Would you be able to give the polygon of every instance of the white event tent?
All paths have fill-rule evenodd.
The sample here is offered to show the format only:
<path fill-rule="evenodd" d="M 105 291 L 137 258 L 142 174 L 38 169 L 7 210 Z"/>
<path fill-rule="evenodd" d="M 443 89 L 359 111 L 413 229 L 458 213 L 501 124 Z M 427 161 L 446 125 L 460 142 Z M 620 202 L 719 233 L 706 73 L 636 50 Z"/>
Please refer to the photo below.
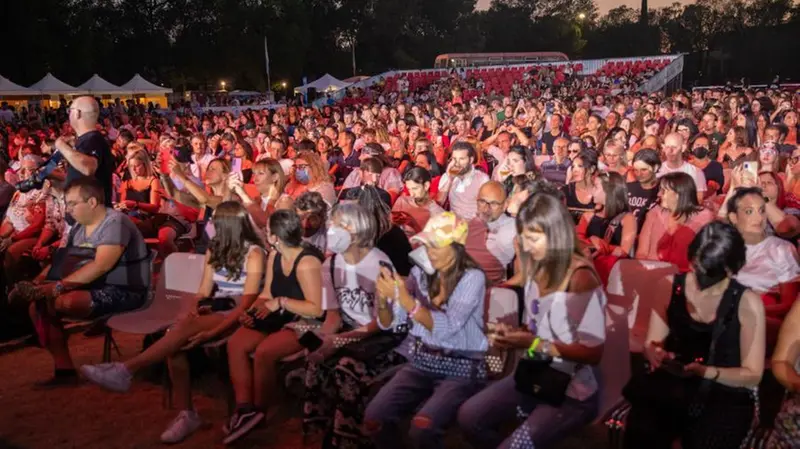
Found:
<path fill-rule="evenodd" d="M 173 93 L 172 89 L 159 86 L 148 81 L 136 73 L 131 80 L 119 87 L 134 94 L 164 94 Z"/>
<path fill-rule="evenodd" d="M 97 74 L 94 74 L 89 80 L 77 87 L 80 89 L 85 90 L 89 93 L 96 96 L 99 95 L 132 95 L 131 91 L 115 85 L 102 78 Z"/>
<path fill-rule="evenodd" d="M 38 93 L 28 88 L 19 85 L 12 82 L 4 77 L 0 76 L 0 97 L 13 96 L 27 96 L 38 95 Z"/>
<path fill-rule="evenodd" d="M 88 93 L 87 91 L 71 86 L 56 78 L 51 73 L 47 73 L 41 80 L 29 87 L 31 90 L 36 91 L 36 94 L 48 96 L 71 95 L 79 95 Z"/>
<path fill-rule="evenodd" d="M 328 92 L 340 90 L 350 85 L 352 83 L 341 81 L 329 74 L 326 74 L 318 79 L 303 86 L 297 87 L 293 90 L 297 93 L 305 93 L 310 88 L 314 88 L 319 92 Z"/>

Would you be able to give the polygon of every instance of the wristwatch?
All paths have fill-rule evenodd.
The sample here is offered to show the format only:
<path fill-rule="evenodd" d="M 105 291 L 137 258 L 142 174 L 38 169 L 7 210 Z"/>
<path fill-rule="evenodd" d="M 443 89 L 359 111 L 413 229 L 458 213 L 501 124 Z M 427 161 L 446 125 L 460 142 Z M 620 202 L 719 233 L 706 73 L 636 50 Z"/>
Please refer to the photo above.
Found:
<path fill-rule="evenodd" d="M 542 339 L 539 343 L 538 347 L 536 348 L 536 352 L 541 354 L 550 355 L 550 351 L 552 344 L 550 341 Z"/>

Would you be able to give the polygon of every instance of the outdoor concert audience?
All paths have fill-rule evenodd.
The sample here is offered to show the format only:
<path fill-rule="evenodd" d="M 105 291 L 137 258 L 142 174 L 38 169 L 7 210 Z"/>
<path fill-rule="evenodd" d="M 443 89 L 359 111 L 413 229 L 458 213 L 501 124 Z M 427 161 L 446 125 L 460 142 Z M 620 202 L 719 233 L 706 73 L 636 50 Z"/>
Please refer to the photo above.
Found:
<path fill-rule="evenodd" d="M 552 444 L 595 418 L 603 387 L 596 370 L 605 341 L 604 285 L 618 258 L 671 262 L 679 271 L 667 317 L 652 320 L 646 355 L 657 366 L 666 351 L 675 352 L 690 371 L 715 383 L 702 386 L 697 376 L 688 382 L 713 397 L 689 431 L 659 407 L 634 403 L 627 446 L 669 447 L 680 434 L 686 447 L 732 447 L 741 440 L 754 404 L 741 388 L 757 385 L 762 370 L 754 360 L 775 347 L 776 377 L 793 391 L 785 402 L 796 403 L 791 329 L 800 278 L 796 245 L 800 229 L 800 150 L 797 146 L 797 101 L 790 92 L 772 88 L 643 94 L 635 90 L 646 75 L 564 72 L 541 67 L 515 74 L 507 89 L 464 69 L 424 81 L 408 73 L 353 93 L 338 104 L 198 112 L 188 107 L 157 111 L 130 103 L 98 108 L 86 97 L 47 113 L 30 109 L 0 128 L 0 161 L 13 161 L 0 184 L 0 214 L 9 207 L 0 227 L 4 286 L 31 311 L 42 344 L 56 358 L 55 386 L 76 379 L 61 324 L 61 317 L 96 318 L 141 307 L 151 272 L 146 244 L 157 250 L 156 267 L 181 244 L 207 255 L 198 298 L 234 296 L 233 312 L 181 316 L 166 335 L 141 354 L 123 363 L 84 367 L 85 376 L 112 389 L 128 390 L 133 374 L 146 365 L 167 358 L 180 412 L 161 439 L 178 442 L 201 426 L 192 408 L 185 348 L 234 334 L 226 344 L 237 406 L 224 428 L 227 443 L 241 437 L 274 411 L 279 399 L 278 365 L 286 357 L 305 359 L 304 428 L 324 431 L 323 447 L 402 446 L 401 420 L 413 414 L 410 437 L 419 447 L 441 447 L 444 429 L 457 420 L 475 447 L 537 447 Z M 517 390 L 512 375 L 485 389 L 487 349 L 529 348 L 536 337 L 539 351 L 558 359 L 553 367 L 568 374 L 578 366 L 563 403 L 555 405 Z M 484 327 L 492 287 L 524 286 L 528 321 L 520 328 Z M 112 164 L 118 183 L 110 189 L 81 178 L 65 189 L 63 168 L 30 190 L 14 185 L 31 179 L 55 147 L 68 154 L 68 181 Z M 724 331 L 712 368 L 691 362 L 707 356 L 715 309 L 743 290 L 736 321 Z M 50 253 L 61 242 L 90 262 L 73 272 L 62 266 L 63 252 Z M 510 436 L 501 431 L 521 409 L 527 418 Z M 730 423 L 708 418 L 723 406 L 731 408 Z M 53 262 L 32 285 L 28 268 L 41 268 Z M 320 348 L 307 346 L 306 330 L 322 340 Z M 70 123 L 81 136 L 72 150 Z M 784 408 L 780 419 L 788 423 L 793 409 Z M 113 158 L 104 153 L 109 140 L 114 140 Z M 195 226 L 205 225 L 205 234 L 193 237 Z M 135 278 L 119 280 L 119 272 L 132 272 Z M 380 385 L 405 363 L 387 385 Z"/>

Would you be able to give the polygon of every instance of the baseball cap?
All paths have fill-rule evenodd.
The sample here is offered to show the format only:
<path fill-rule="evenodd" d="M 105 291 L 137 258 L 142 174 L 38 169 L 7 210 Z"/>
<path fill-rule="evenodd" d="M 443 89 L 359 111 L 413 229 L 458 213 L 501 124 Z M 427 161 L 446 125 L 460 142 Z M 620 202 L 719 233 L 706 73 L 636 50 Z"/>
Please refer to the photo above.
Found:
<path fill-rule="evenodd" d="M 424 230 L 411 238 L 410 241 L 417 241 L 427 246 L 439 248 L 451 245 L 453 243 L 465 244 L 468 232 L 468 225 L 466 221 L 460 218 L 451 212 L 447 211 L 430 218 L 426 224 Z"/>

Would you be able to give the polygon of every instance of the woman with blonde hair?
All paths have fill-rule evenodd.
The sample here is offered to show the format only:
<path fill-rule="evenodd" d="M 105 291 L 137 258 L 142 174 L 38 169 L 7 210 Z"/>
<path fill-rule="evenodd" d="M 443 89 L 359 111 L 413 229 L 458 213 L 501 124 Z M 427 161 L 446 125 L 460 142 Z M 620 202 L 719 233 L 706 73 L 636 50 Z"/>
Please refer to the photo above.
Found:
<path fill-rule="evenodd" d="M 583 134 L 587 129 L 587 124 L 589 116 L 587 110 L 580 108 L 573 113 L 569 130 L 569 134 L 572 136 L 578 136 Z"/>
<path fill-rule="evenodd" d="M 293 205 L 293 198 L 285 193 L 286 177 L 279 162 L 275 159 L 267 158 L 256 162 L 253 166 L 253 182 L 250 186 L 255 187 L 255 192 L 248 192 L 242 181 L 236 178 L 228 178 L 229 188 L 237 194 L 258 228 L 263 229 L 267 226 L 269 217 L 275 210 L 284 209 L 291 209 Z"/>
<path fill-rule="evenodd" d="M 336 202 L 336 191 L 319 155 L 315 152 L 311 151 L 302 151 L 297 154 L 294 162 L 293 171 L 290 180 L 286 185 L 285 192 L 294 199 L 298 197 L 303 193 L 307 191 L 317 192 L 321 194 L 326 203 L 331 206 Z"/>

